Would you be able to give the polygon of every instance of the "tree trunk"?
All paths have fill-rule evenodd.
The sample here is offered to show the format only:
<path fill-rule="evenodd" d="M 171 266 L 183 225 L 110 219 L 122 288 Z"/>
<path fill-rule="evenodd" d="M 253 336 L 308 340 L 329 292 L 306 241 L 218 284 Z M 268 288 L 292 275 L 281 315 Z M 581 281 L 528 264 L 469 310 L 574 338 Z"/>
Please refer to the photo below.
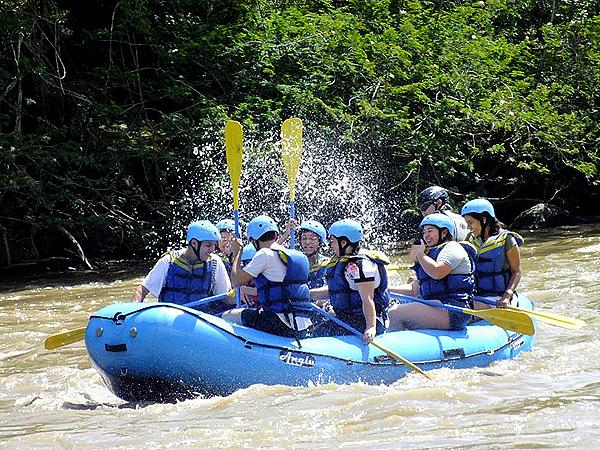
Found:
<path fill-rule="evenodd" d="M 78 256 L 83 263 L 88 269 L 93 270 L 92 266 L 86 257 L 80 244 L 71 233 L 62 226 L 57 226 L 58 230 L 70 241 L 74 248 Z"/>

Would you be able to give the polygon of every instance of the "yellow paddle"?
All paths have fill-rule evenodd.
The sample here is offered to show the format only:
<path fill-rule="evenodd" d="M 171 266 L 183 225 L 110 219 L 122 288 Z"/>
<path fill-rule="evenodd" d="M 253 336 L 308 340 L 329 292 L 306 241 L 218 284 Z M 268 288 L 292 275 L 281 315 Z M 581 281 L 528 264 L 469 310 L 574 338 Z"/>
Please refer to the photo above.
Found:
<path fill-rule="evenodd" d="M 86 327 L 79 328 L 55 334 L 46 338 L 44 342 L 44 348 L 47 350 L 52 350 L 67 345 L 83 340 L 85 336 Z M 233 296 L 234 291 L 232 289 L 226 293 L 219 294 L 182 305 L 186 307 L 193 307 L 203 305 L 215 301 L 222 300 L 229 296 L 229 298 Z"/>
<path fill-rule="evenodd" d="M 239 185 L 241 176 L 243 147 L 243 134 L 240 122 L 230 120 L 226 123 L 225 130 L 226 156 L 227 166 L 233 191 L 234 225 L 236 237 L 240 238 L 239 221 Z M 239 308 L 241 304 L 240 288 L 236 289 L 236 306 Z"/>
<path fill-rule="evenodd" d="M 302 154 L 302 138 L 303 126 L 301 118 L 288 118 L 283 123 L 281 128 L 282 144 L 281 149 L 284 168 L 287 176 L 290 193 L 290 218 L 295 219 L 295 185 Z M 290 248 L 294 249 L 295 245 L 295 236 L 293 227 L 290 231 Z"/>
<path fill-rule="evenodd" d="M 44 342 L 44 348 L 47 350 L 51 350 L 80 341 L 84 339 L 86 327 L 83 327 L 52 335 L 46 338 Z"/>
<path fill-rule="evenodd" d="M 537 320 L 559 327 L 567 329 L 578 329 L 584 326 L 585 322 L 581 320 L 567 317 L 558 314 L 531 310 L 526 309 L 509 305 L 505 308 L 514 311 L 518 311 L 528 315 Z M 483 303 L 495 306 L 496 302 L 493 300 L 483 297 L 475 296 L 474 299 Z"/>
<path fill-rule="evenodd" d="M 476 310 L 440 303 L 406 295 L 390 292 L 391 296 L 396 298 L 405 299 L 425 304 L 429 306 L 447 309 L 453 311 L 471 315 L 481 318 L 493 324 L 501 327 L 505 329 L 511 330 L 524 335 L 535 335 L 535 327 L 530 316 L 520 311 L 515 311 L 498 308 L 494 308 L 482 310 Z"/>
<path fill-rule="evenodd" d="M 386 266 L 386 269 L 389 271 L 399 271 L 408 270 L 412 269 L 413 265 L 409 265 L 408 264 L 404 265 L 390 265 Z"/>

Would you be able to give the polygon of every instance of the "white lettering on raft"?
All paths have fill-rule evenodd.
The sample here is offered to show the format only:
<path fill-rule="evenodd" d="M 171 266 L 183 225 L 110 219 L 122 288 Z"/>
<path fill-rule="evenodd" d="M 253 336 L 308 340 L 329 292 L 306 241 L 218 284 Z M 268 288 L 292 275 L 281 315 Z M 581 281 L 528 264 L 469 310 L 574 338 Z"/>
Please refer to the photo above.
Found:
<path fill-rule="evenodd" d="M 315 367 L 315 359 L 311 356 L 307 354 L 302 354 L 294 353 L 290 351 L 286 351 L 282 350 L 280 354 L 279 358 L 283 363 L 294 366 L 303 367 Z"/>

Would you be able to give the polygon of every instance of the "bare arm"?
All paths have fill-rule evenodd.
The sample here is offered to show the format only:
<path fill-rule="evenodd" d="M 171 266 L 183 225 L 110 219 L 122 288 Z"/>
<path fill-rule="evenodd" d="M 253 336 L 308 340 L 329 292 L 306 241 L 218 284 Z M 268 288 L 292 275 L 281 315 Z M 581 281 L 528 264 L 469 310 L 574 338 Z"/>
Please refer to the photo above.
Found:
<path fill-rule="evenodd" d="M 324 285 L 324 286 L 317 288 L 310 289 L 310 295 L 311 299 L 320 300 L 329 298 L 329 290 L 327 285 Z"/>
<path fill-rule="evenodd" d="M 291 234 L 291 228 L 296 229 L 298 225 L 298 222 L 294 219 L 290 219 L 287 223 L 285 231 L 280 235 L 276 242 L 280 245 L 284 245 L 286 241 L 287 241 Z"/>
<path fill-rule="evenodd" d="M 136 288 L 130 299 L 133 302 L 143 302 L 145 298 L 148 294 L 149 292 L 150 291 L 141 284 L 136 287 Z"/>
<path fill-rule="evenodd" d="M 522 273 L 520 259 L 520 250 L 518 245 L 515 245 L 509 249 L 506 254 L 508 263 L 511 271 L 511 276 L 506 290 L 498 301 L 497 306 L 500 307 L 505 307 L 509 305 L 513 295 L 521 279 Z"/>
<path fill-rule="evenodd" d="M 376 334 L 376 311 L 374 301 L 373 299 L 375 286 L 373 280 L 368 282 L 357 283 L 356 286 L 362 300 L 362 308 L 366 323 L 366 327 L 363 334 L 363 338 L 366 343 L 372 341 Z"/>
<path fill-rule="evenodd" d="M 439 280 L 447 276 L 452 270 L 450 266 L 443 262 L 439 262 L 426 255 L 423 253 L 417 253 L 417 260 L 428 275 L 435 280 Z"/>
<path fill-rule="evenodd" d="M 231 243 L 231 248 L 233 260 L 232 263 L 231 280 L 232 286 L 235 288 L 242 286 L 248 285 L 252 281 L 253 277 L 241 268 L 241 254 L 242 244 L 239 239 L 234 239 Z"/>
<path fill-rule="evenodd" d="M 411 283 L 397 286 L 389 286 L 388 289 L 391 293 L 392 292 L 415 297 L 419 296 L 420 290 L 419 284 L 417 280 L 415 280 Z"/>

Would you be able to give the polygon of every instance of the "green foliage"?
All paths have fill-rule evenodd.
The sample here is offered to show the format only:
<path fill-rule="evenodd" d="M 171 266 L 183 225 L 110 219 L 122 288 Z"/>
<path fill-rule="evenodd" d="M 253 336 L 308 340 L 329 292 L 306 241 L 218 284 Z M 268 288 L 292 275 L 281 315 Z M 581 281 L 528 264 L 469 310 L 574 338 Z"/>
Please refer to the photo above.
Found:
<path fill-rule="evenodd" d="M 6 1 L 0 15 L 0 187 L 1 225 L 10 230 L 67 228 L 91 250 L 115 255 L 132 251 L 168 216 L 181 195 L 180 174 L 193 173 L 207 196 L 213 196 L 214 167 L 199 161 L 193 149 L 219 140 L 227 117 L 238 119 L 257 136 L 269 136 L 287 116 L 298 115 L 347 141 L 349 151 L 365 149 L 399 171 L 390 174 L 392 184 L 402 183 L 412 191 L 432 181 L 463 192 L 499 197 L 551 199 L 574 206 L 588 204 L 581 191 L 598 196 L 600 73 L 600 11 L 596 1 L 540 2 L 529 0 L 501 0 L 446 2 L 383 0 L 244 1 L 207 0 L 72 2 Z"/>

